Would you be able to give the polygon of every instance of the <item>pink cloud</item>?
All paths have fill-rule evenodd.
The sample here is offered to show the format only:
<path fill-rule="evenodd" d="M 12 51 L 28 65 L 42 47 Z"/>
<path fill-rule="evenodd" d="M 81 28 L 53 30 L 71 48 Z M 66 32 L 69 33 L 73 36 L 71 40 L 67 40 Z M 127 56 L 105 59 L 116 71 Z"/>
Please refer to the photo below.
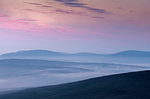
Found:
<path fill-rule="evenodd" d="M 12 20 L 6 17 L 0 17 L 0 28 L 8 29 L 19 30 L 39 30 L 43 27 L 41 26 L 37 24 L 36 25 L 36 20 L 32 19 L 19 19 L 13 20 L 12 18 Z"/>

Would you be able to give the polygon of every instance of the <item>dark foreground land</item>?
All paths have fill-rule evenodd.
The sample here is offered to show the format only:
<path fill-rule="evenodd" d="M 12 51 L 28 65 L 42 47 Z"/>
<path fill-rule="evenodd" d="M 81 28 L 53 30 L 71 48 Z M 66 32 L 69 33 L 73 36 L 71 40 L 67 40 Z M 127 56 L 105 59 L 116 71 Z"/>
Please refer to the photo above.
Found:
<path fill-rule="evenodd" d="M 28 89 L 16 92 L 3 95 L 0 96 L 0 99 L 150 99 L 150 71 L 140 71 L 142 72 L 137 72 L 121 74 L 108 76 L 96 78 L 91 79 L 77 82 L 59 85 L 53 86 L 49 86 L 36 88 Z"/>

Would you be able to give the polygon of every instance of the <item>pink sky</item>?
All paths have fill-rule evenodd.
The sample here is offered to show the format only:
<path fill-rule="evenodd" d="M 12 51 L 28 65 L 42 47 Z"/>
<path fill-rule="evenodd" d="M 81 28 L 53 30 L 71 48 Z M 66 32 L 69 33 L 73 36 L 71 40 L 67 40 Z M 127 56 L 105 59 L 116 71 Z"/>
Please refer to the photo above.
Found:
<path fill-rule="evenodd" d="M 150 14 L 150 1 L 148 0 L 95 0 L 34 0 L 0 0 L 0 43 L 1 47 L 0 49 L 0 53 L 28 49 L 44 49 L 56 51 L 71 52 L 87 52 L 108 53 L 115 52 L 123 50 L 143 50 L 150 51 L 149 43 L 150 33 L 150 18 L 149 20 Z"/>

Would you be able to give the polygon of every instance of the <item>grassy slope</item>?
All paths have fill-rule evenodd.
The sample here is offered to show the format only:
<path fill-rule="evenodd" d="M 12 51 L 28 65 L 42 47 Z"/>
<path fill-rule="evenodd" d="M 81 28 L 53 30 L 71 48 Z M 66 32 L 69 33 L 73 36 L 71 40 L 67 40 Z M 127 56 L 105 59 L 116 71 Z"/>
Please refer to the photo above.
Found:
<path fill-rule="evenodd" d="M 30 89 L 24 90 L 22 91 L 0 96 L 0 99 L 150 99 L 150 71 L 142 71 L 140 72 L 128 73 L 115 75 L 102 77 L 96 78 L 91 79 L 77 82 L 66 84 L 59 85 L 53 86 L 49 86 L 37 88 Z"/>

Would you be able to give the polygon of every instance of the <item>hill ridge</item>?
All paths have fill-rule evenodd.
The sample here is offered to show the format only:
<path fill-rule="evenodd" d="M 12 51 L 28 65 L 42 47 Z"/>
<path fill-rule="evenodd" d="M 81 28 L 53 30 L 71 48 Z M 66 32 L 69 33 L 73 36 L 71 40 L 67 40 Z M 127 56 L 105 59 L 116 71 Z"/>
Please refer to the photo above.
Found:
<path fill-rule="evenodd" d="M 150 99 L 150 75 L 150 70 L 146 70 L 148 71 L 141 71 L 129 73 L 120 74 L 107 76 L 94 78 L 86 80 L 76 82 L 65 84 L 58 85 L 52 86 L 48 86 L 36 88 L 28 89 L 21 91 L 9 94 L 3 95 L 0 96 L 0 99 L 100 99 L 98 98 L 105 99 Z"/>

